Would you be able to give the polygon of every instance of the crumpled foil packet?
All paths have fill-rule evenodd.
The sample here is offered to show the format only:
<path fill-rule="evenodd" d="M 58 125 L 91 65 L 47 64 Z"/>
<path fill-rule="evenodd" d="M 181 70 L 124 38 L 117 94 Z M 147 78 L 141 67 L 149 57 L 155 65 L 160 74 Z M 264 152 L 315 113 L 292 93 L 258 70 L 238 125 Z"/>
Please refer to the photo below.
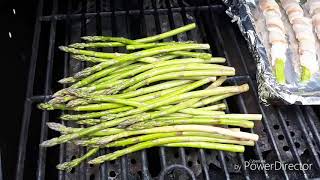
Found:
<path fill-rule="evenodd" d="M 286 72 L 288 84 L 282 85 L 278 84 L 272 71 L 272 66 L 271 66 L 269 50 L 270 46 L 268 43 L 266 32 L 267 33 L 264 23 L 264 18 L 258 4 L 259 0 L 223 0 L 225 4 L 229 7 L 226 12 L 231 17 L 233 21 L 237 23 L 239 28 L 246 40 L 250 51 L 255 59 L 257 66 L 257 76 L 259 97 L 262 102 L 267 105 L 270 104 L 280 104 L 282 103 L 287 104 L 310 105 L 320 105 L 320 72 L 315 75 L 314 76 L 309 83 L 305 84 L 298 83 L 300 70 L 298 61 L 296 44 L 291 42 L 294 37 L 293 30 L 288 30 L 289 47 L 288 52 L 286 68 Z M 318 62 L 320 55 L 320 47 L 318 39 L 317 42 Z"/>

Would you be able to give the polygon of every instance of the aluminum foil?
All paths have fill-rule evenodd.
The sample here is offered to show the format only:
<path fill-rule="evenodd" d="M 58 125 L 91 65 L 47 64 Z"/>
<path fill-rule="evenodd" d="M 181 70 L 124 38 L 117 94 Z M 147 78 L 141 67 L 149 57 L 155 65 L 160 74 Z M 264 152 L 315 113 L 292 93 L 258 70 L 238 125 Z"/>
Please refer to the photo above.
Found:
<path fill-rule="evenodd" d="M 289 29 L 287 33 L 290 45 L 287 53 L 286 72 L 288 84 L 282 85 L 278 84 L 272 71 L 269 50 L 270 46 L 266 38 L 266 31 L 261 22 L 264 18 L 258 5 L 258 0 L 243 0 L 235 1 L 223 0 L 228 7 L 226 12 L 232 19 L 232 21 L 237 23 L 239 28 L 246 40 L 250 51 L 255 59 L 257 66 L 257 75 L 259 98 L 265 105 L 278 103 L 306 105 L 320 105 L 320 73 L 316 74 L 309 83 L 305 84 L 298 83 L 299 79 L 299 64 L 297 54 L 297 49 L 294 37 L 293 31 Z M 317 42 L 318 62 L 320 55 L 320 45 L 318 40 Z M 307 12 L 307 7 L 303 5 L 304 10 Z"/>

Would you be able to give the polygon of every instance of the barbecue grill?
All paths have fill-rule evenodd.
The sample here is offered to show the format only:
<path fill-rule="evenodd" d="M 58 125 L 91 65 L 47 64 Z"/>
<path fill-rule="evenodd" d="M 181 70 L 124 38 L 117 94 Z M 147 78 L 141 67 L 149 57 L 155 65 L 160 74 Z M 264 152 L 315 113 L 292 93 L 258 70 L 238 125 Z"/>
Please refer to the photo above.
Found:
<path fill-rule="evenodd" d="M 319 106 L 266 106 L 259 104 L 255 74 L 255 63 L 236 24 L 232 23 L 225 11 L 228 7 L 219 1 L 203 0 L 199 1 L 177 0 L 83 0 L 79 1 L 71 0 L 38 0 L 37 15 L 35 23 L 26 95 L 21 130 L 16 171 L 16 179 L 49 179 L 70 180 L 129 179 L 246 179 L 308 179 L 320 177 L 320 163 Z M 255 129 L 245 129 L 247 131 L 256 133 L 261 137 L 255 147 L 246 147 L 245 153 L 228 153 L 220 151 L 186 148 L 168 148 L 160 147 L 143 150 L 103 164 L 99 166 L 91 166 L 84 163 L 69 173 L 59 171 L 55 168 L 56 164 L 81 156 L 87 150 L 71 144 L 64 144 L 51 148 L 39 148 L 40 142 L 58 135 L 54 132 L 47 129 L 46 122 L 61 122 L 58 118 L 61 114 L 55 111 L 51 112 L 38 110 L 35 104 L 48 100 L 52 94 L 62 86 L 55 82 L 61 78 L 66 77 L 83 68 L 89 64 L 77 62 L 68 55 L 58 50 L 58 46 L 80 41 L 80 36 L 95 35 L 119 36 L 135 39 L 156 34 L 185 25 L 192 22 L 197 22 L 198 29 L 174 37 L 170 40 L 191 40 L 210 44 L 212 55 L 226 57 L 228 65 L 235 67 L 238 76 L 229 78 L 227 83 L 233 85 L 247 82 L 250 86 L 250 91 L 227 99 L 228 111 L 235 113 L 262 113 L 264 119 L 260 122 L 256 122 Z M 282 168 L 275 170 L 244 168 L 248 162 L 265 165 L 277 162 L 291 164 L 312 164 L 311 168 L 299 170 L 290 170 Z M 125 52 L 120 48 L 100 49 L 100 51 L 110 51 Z M 102 151 L 109 152 L 110 148 Z"/>

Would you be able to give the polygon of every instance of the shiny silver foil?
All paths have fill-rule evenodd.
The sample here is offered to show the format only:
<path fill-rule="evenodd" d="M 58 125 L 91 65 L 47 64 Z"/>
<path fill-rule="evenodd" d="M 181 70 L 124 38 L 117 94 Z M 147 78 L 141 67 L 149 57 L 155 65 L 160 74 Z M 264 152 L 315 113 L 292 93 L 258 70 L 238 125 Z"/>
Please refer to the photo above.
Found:
<path fill-rule="evenodd" d="M 320 105 L 320 73 L 316 74 L 309 83 L 305 84 L 298 83 L 298 78 L 299 73 L 297 69 L 297 63 L 293 62 L 293 59 L 289 54 L 287 62 L 291 63 L 291 67 L 287 68 L 286 64 L 286 74 L 289 73 L 290 84 L 281 85 L 277 83 L 274 75 L 272 71 L 272 68 L 268 52 L 268 46 L 269 46 L 263 38 L 264 33 L 258 31 L 256 20 L 265 17 L 260 17 L 262 13 L 259 13 L 258 0 L 238 0 L 232 1 L 224 0 L 224 2 L 228 7 L 226 13 L 231 17 L 233 21 L 237 23 L 239 28 L 247 42 L 250 51 L 255 59 L 257 67 L 257 76 L 259 97 L 262 102 L 267 105 L 272 104 L 282 104 L 315 105 Z M 318 62 L 319 60 L 319 53 L 318 55 Z M 320 54 L 319 48 L 318 50 Z"/>

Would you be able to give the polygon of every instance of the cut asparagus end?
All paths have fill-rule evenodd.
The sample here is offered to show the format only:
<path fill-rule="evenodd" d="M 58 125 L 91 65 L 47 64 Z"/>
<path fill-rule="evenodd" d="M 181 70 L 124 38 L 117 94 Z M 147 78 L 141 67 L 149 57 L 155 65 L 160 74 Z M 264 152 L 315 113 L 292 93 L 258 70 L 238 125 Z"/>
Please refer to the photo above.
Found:
<path fill-rule="evenodd" d="M 276 59 L 275 70 L 276 79 L 279 84 L 285 84 L 286 79 L 285 78 L 285 63 L 283 59 Z"/>
<path fill-rule="evenodd" d="M 225 144 L 220 143 L 202 142 L 181 142 L 179 143 L 174 143 L 164 144 L 164 146 L 171 147 L 184 147 L 199 148 L 216 150 L 220 150 L 232 152 L 240 152 L 240 153 L 244 152 L 245 148 L 245 147 L 241 145 Z"/>
<path fill-rule="evenodd" d="M 301 82 L 305 83 L 309 81 L 311 78 L 311 73 L 309 69 L 307 67 L 303 66 L 302 67 L 301 78 Z"/>

